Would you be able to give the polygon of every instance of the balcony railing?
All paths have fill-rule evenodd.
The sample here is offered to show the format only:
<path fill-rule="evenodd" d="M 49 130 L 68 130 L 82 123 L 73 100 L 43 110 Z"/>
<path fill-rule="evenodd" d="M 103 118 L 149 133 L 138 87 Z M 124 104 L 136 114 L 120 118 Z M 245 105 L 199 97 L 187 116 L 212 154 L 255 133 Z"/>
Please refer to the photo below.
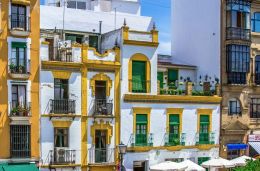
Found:
<path fill-rule="evenodd" d="M 166 146 L 175 146 L 180 145 L 185 146 L 186 135 L 185 133 L 177 134 L 170 133 L 166 133 L 164 137 L 164 141 Z"/>
<path fill-rule="evenodd" d="M 227 78 L 228 84 L 246 84 L 247 82 L 246 77 L 247 73 L 245 72 L 229 72 L 231 73 L 227 73 Z"/>
<path fill-rule="evenodd" d="M 17 62 L 17 58 L 11 58 L 9 62 L 9 72 L 12 74 L 29 74 L 30 72 L 30 61 L 29 61 L 25 59 L 19 59 L 19 61 L 20 65 L 16 64 Z"/>
<path fill-rule="evenodd" d="M 49 46 L 49 60 L 52 61 L 70 62 L 74 62 L 73 59 L 72 52 L 72 48 L 63 48 L 53 47 Z"/>
<path fill-rule="evenodd" d="M 50 159 L 49 163 L 50 165 L 54 165 L 71 164 L 75 164 L 76 156 L 76 150 L 72 150 L 64 149 L 60 148 L 59 150 L 58 148 L 54 150 L 50 150 L 49 155 L 50 155 L 49 159 Z"/>
<path fill-rule="evenodd" d="M 56 99 L 54 100 L 50 100 L 50 113 L 57 114 L 75 114 L 75 100 L 63 99 L 56 100 Z"/>
<path fill-rule="evenodd" d="M 133 93 L 146 93 L 148 89 L 149 86 L 150 88 L 150 81 L 142 80 L 139 81 L 135 80 L 129 80 L 129 86 L 130 86 Z"/>
<path fill-rule="evenodd" d="M 246 29 L 233 27 L 228 27 L 226 30 L 226 39 L 229 40 L 235 39 L 238 40 L 251 40 L 251 31 L 250 29 Z"/>
<path fill-rule="evenodd" d="M 94 116 L 103 115 L 112 115 L 113 105 L 112 100 L 102 99 L 95 99 L 94 112 Z"/>
<path fill-rule="evenodd" d="M 88 150 L 89 154 L 89 162 L 90 164 L 107 163 L 114 163 L 115 161 L 115 148 L 91 148 Z"/>
<path fill-rule="evenodd" d="M 215 144 L 215 133 L 213 132 L 209 132 L 211 133 L 197 133 L 196 136 L 196 144 Z"/>
<path fill-rule="evenodd" d="M 153 146 L 153 134 L 151 133 L 149 134 L 131 134 L 130 141 L 129 139 L 131 146 Z"/>
<path fill-rule="evenodd" d="M 10 117 L 27 117 L 31 116 L 31 103 L 22 104 L 16 103 L 12 102 L 14 103 L 10 103 Z"/>
<path fill-rule="evenodd" d="M 21 31 L 30 31 L 30 17 L 22 15 L 10 15 L 9 18 L 10 25 L 10 29 L 14 30 L 13 29 Z"/>

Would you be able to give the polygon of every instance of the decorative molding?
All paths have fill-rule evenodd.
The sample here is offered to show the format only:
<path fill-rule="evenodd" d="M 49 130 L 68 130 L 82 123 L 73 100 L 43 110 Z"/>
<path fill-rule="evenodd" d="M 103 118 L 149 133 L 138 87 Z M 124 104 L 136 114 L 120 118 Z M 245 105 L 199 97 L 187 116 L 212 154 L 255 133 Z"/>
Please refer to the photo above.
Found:
<path fill-rule="evenodd" d="M 92 144 L 95 144 L 95 131 L 98 130 L 106 130 L 107 132 L 107 143 L 110 144 L 111 144 L 111 139 L 113 135 L 113 126 L 111 126 L 109 122 L 106 122 L 102 120 L 100 120 L 100 124 L 99 122 L 98 124 L 96 120 L 92 126 L 91 125 L 91 130 Z"/>
<path fill-rule="evenodd" d="M 103 73 L 98 73 L 100 74 L 97 74 L 93 77 L 92 78 L 90 81 L 90 85 L 92 89 L 92 95 L 95 96 L 95 87 L 96 87 L 95 85 L 96 81 L 106 81 L 106 96 L 110 96 L 110 91 L 112 87 L 112 81 L 107 75 Z"/>
<path fill-rule="evenodd" d="M 59 71 L 55 70 L 57 71 L 52 71 L 53 77 L 56 79 L 69 79 L 71 75 L 71 72 L 69 71 Z"/>
<path fill-rule="evenodd" d="M 183 146 L 160 146 L 154 147 L 150 146 L 142 147 L 128 147 L 127 150 L 129 152 L 147 152 L 153 150 L 163 150 L 174 151 L 178 151 L 188 149 L 194 149 L 205 150 L 209 150 L 213 148 L 219 148 L 219 145 L 206 144 L 204 145 L 199 145 Z"/>
<path fill-rule="evenodd" d="M 142 41 L 130 40 L 124 40 L 124 42 L 123 43 L 128 45 L 141 46 L 156 47 L 160 46 L 159 45 L 159 43 L 151 42 Z"/>
<path fill-rule="evenodd" d="M 124 97 L 124 101 L 129 102 L 133 102 L 152 103 L 185 103 L 204 104 L 220 104 L 222 99 L 221 97 L 213 96 L 199 96 L 173 95 L 158 95 L 140 94 L 125 94 Z"/>
<path fill-rule="evenodd" d="M 12 0 L 12 3 L 17 4 L 19 4 L 29 6 L 30 4 L 30 0 Z"/>
<path fill-rule="evenodd" d="M 73 121 L 66 121 L 56 120 L 52 120 L 53 127 L 58 128 L 69 128 L 72 122 Z"/>

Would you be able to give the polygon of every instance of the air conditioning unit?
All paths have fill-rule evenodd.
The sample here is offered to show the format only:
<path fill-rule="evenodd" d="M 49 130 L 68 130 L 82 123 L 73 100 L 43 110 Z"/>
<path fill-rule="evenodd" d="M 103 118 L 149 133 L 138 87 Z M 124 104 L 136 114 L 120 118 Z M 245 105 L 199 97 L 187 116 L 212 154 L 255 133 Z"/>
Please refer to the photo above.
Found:
<path fill-rule="evenodd" d="M 66 159 L 66 151 L 69 149 L 65 148 L 55 148 L 54 158 L 54 162 L 57 163 L 66 163 L 67 162 Z"/>

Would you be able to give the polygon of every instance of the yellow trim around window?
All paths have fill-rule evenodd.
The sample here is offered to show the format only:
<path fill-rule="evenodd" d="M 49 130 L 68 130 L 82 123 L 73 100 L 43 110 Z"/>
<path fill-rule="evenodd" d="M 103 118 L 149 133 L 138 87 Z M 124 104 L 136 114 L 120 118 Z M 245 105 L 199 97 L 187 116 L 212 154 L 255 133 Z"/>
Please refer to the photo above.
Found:
<path fill-rule="evenodd" d="M 180 121 L 179 130 L 180 135 L 182 132 L 182 120 L 183 110 L 185 109 L 181 108 L 167 108 L 166 110 L 167 114 L 166 125 L 167 123 L 166 128 L 167 133 L 169 133 L 170 129 L 169 131 L 169 127 L 170 115 L 173 114 L 178 114 L 179 116 Z"/>
<path fill-rule="evenodd" d="M 56 120 L 52 120 L 53 127 L 56 128 L 69 128 L 72 122 L 73 121 L 64 121 Z"/>
<path fill-rule="evenodd" d="M 212 117 L 213 109 L 197 109 L 197 131 L 199 134 L 200 126 L 200 115 L 209 115 L 210 124 L 209 127 L 209 132 L 213 131 L 212 130 Z"/>
<path fill-rule="evenodd" d="M 151 89 L 150 91 L 151 84 L 150 86 L 151 82 L 151 64 L 149 58 L 143 54 L 139 53 L 137 53 L 133 55 L 130 59 L 128 65 L 128 75 L 129 85 L 128 83 L 129 87 L 129 92 L 132 92 L 132 85 L 130 81 L 132 80 L 132 61 L 141 61 L 146 62 L 146 82 L 147 80 L 146 87 L 146 92 L 149 93 L 150 93 Z"/>
<path fill-rule="evenodd" d="M 136 131 L 136 115 L 139 114 L 146 114 L 147 116 L 147 122 L 148 120 L 147 127 L 147 134 L 151 133 L 150 132 L 150 120 L 151 108 L 143 107 L 137 107 L 133 108 L 133 132 L 135 135 Z"/>
<path fill-rule="evenodd" d="M 12 3 L 17 4 L 26 5 L 24 6 L 29 6 L 30 4 L 30 0 L 12 0 Z"/>
<path fill-rule="evenodd" d="M 93 77 L 92 78 L 90 81 L 90 85 L 92 89 L 92 95 L 95 96 L 95 85 L 96 81 L 106 81 L 106 96 L 110 96 L 110 91 L 112 87 L 112 80 L 107 75 L 103 73 L 98 73 L 100 74 L 97 74 Z"/>
<path fill-rule="evenodd" d="M 106 122 L 102 120 L 101 119 L 100 123 L 97 123 L 96 120 L 92 126 L 91 125 L 91 130 L 92 144 L 95 144 L 95 131 L 98 130 L 106 130 L 107 132 L 107 144 L 111 144 L 111 139 L 113 135 L 113 126 L 111 126 L 109 122 Z"/>
<path fill-rule="evenodd" d="M 71 75 L 71 72 L 69 71 L 60 71 L 54 70 L 56 71 L 52 71 L 53 77 L 56 79 L 69 79 Z"/>

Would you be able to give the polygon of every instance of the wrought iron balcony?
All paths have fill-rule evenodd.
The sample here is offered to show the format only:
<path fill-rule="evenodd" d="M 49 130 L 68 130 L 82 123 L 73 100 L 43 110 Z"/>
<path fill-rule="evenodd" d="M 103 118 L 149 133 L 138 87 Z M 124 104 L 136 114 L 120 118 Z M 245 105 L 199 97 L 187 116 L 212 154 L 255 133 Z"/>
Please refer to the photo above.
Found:
<path fill-rule="evenodd" d="M 246 29 L 233 27 L 229 27 L 227 28 L 226 29 L 226 39 L 229 40 L 246 40 L 250 41 L 251 39 L 251 31 L 250 29 Z"/>
<path fill-rule="evenodd" d="M 74 62 L 72 54 L 72 48 L 61 48 L 49 46 L 49 60 L 52 61 L 70 62 Z"/>
<path fill-rule="evenodd" d="M 94 116 L 107 115 L 112 115 L 113 107 L 113 105 L 112 100 L 102 99 L 95 99 L 94 110 Z"/>
<path fill-rule="evenodd" d="M 108 163 L 114 163 L 115 161 L 115 148 L 93 148 L 95 147 L 88 149 L 89 157 L 89 163 L 91 164 Z"/>
<path fill-rule="evenodd" d="M 31 103 L 20 104 L 18 103 L 12 103 L 8 104 L 10 105 L 10 117 L 27 117 L 31 116 Z"/>
<path fill-rule="evenodd" d="M 170 133 L 166 133 L 164 137 L 165 146 L 175 146 L 180 145 L 185 146 L 186 134 L 184 133 L 178 134 Z"/>
<path fill-rule="evenodd" d="M 153 134 L 151 133 L 147 134 L 131 134 L 130 138 L 129 142 L 130 141 L 131 146 L 153 146 Z"/>
<path fill-rule="evenodd" d="M 28 36 L 30 33 L 30 28 L 31 18 L 27 16 L 23 15 L 22 15 L 13 14 L 9 16 L 9 27 L 11 34 L 19 36 Z"/>
<path fill-rule="evenodd" d="M 57 114 L 75 114 L 75 100 L 65 99 L 53 99 L 55 100 L 50 100 L 50 113 Z"/>
<path fill-rule="evenodd" d="M 58 148 L 54 150 L 50 150 L 49 155 L 49 164 L 52 165 L 56 165 L 71 164 L 75 164 L 76 156 L 76 150 L 70 150 L 62 148 Z"/>
<path fill-rule="evenodd" d="M 215 144 L 215 133 L 213 132 L 209 132 L 211 133 L 197 133 L 196 136 L 196 142 L 197 146 L 199 144 Z"/>

